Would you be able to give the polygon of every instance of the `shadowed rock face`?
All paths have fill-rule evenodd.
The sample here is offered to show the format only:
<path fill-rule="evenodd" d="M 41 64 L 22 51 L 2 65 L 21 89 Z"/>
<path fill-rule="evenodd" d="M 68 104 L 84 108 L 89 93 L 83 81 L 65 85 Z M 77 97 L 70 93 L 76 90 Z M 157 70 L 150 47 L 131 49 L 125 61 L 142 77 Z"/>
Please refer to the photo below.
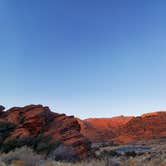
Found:
<path fill-rule="evenodd" d="M 122 116 L 111 118 L 95 118 L 83 120 L 83 121 L 78 119 L 79 124 L 80 122 L 81 128 L 81 133 L 91 140 L 93 142 L 104 142 L 104 141 L 120 143 L 126 143 L 130 142 L 144 139 L 157 138 L 166 136 L 166 112 L 162 111 L 164 112 L 157 112 L 145 114 L 139 117 L 126 117 Z"/>
<path fill-rule="evenodd" d="M 80 132 L 80 126 L 77 121 L 73 116 L 67 116 L 64 114 L 60 114 L 49 111 L 51 110 L 47 107 L 43 107 L 42 105 L 28 105 L 30 106 L 20 107 L 14 107 L 0 114 L 0 121 L 10 122 L 16 124 L 16 128 L 7 139 L 8 140 L 16 138 L 23 138 L 31 136 L 37 136 L 42 133 L 43 135 L 47 136 L 51 136 L 51 140 L 52 142 L 59 141 L 63 143 L 63 144 L 71 147 L 75 150 L 74 151 L 79 158 L 83 158 L 88 156 L 89 154 L 90 146 L 88 141 Z"/>

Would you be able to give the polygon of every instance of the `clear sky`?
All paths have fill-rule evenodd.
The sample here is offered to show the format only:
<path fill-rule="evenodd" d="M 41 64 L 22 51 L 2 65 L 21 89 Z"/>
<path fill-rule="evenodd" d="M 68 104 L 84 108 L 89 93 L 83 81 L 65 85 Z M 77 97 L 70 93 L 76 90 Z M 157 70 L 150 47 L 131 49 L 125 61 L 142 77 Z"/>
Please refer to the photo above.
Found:
<path fill-rule="evenodd" d="M 38 104 L 49 105 L 55 112 L 63 112 L 69 115 L 73 114 L 81 118 L 94 117 L 110 117 L 118 115 L 138 115 L 147 112 L 162 110 L 166 109 L 166 4 L 166 0 L 0 0 L 0 99 L 0 103 L 8 108 L 15 105 L 20 106 L 33 103 Z"/>

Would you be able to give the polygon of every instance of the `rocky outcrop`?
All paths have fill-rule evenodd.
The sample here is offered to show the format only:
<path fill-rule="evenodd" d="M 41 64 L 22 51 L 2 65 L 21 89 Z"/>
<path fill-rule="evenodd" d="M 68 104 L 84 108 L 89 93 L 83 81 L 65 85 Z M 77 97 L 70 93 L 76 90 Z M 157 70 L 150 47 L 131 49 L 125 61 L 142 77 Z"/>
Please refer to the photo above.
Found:
<path fill-rule="evenodd" d="M 95 118 L 83 120 L 78 120 L 81 126 L 81 133 L 88 138 L 93 142 L 105 142 L 103 141 L 121 143 L 126 143 L 139 140 L 155 138 L 164 137 L 166 137 L 166 111 L 161 111 L 163 112 L 156 112 L 145 114 L 141 116 L 135 117 L 126 117 L 122 116 L 111 118 Z"/>
<path fill-rule="evenodd" d="M 88 138 L 93 142 L 100 142 L 111 141 L 112 138 L 116 137 L 117 133 L 116 133 L 119 128 L 125 124 L 134 117 L 116 116 L 118 117 L 108 118 L 91 118 L 83 120 L 78 119 L 78 121 L 81 127 L 81 133 Z"/>
<path fill-rule="evenodd" d="M 4 112 L 4 107 L 0 105 L 0 120 L 1 124 L 9 122 L 15 125 L 8 124 L 8 127 L 5 129 L 3 125 L 1 126 L 0 137 L 3 138 L 3 142 L 16 139 L 23 139 L 29 137 L 37 137 L 41 135 L 48 136 L 50 137 L 50 142 L 60 142 L 64 145 L 68 147 L 72 148 L 76 156 L 80 158 L 84 158 L 88 156 L 90 152 L 90 146 L 89 139 L 93 142 L 107 142 L 126 143 L 139 140 L 146 139 L 162 137 L 166 136 L 166 111 L 145 114 L 141 116 L 135 117 L 126 117 L 122 116 L 111 118 L 92 118 L 84 120 L 77 119 L 72 116 L 67 116 L 64 114 L 60 114 L 51 112 L 49 108 L 41 105 L 31 105 L 23 107 L 14 107 Z M 8 131 L 9 128 L 11 132 L 3 133 L 4 130 Z"/>
<path fill-rule="evenodd" d="M 49 108 L 41 105 L 28 105 L 30 106 L 20 107 L 14 107 L 6 111 L 1 112 L 0 117 L 0 121 L 3 122 L 7 122 L 14 123 L 16 126 L 15 130 L 5 139 L 7 140 L 11 140 L 15 138 L 20 138 L 18 139 L 25 138 L 31 136 L 35 137 L 41 134 L 45 136 L 51 136 L 51 140 L 52 142 L 59 141 L 65 145 L 71 147 L 79 158 L 83 158 L 88 156 L 89 154 L 90 147 L 89 142 L 80 132 L 80 126 L 77 121 L 73 116 L 67 116 L 64 114 L 60 114 L 52 112 L 51 112 Z"/>
<path fill-rule="evenodd" d="M 127 123 L 118 130 L 117 131 L 118 135 L 117 136 L 114 140 L 119 143 L 126 143 L 144 139 L 158 138 L 162 137 L 166 137 L 166 112 L 162 111 L 164 112 L 156 112 L 145 114 L 141 116 L 133 118 Z"/>

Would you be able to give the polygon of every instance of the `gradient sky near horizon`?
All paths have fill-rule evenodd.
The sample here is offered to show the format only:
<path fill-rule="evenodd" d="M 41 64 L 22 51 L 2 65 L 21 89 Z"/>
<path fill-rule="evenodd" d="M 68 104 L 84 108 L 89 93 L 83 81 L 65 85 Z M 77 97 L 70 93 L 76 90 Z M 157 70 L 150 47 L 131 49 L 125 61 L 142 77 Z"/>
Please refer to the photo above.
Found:
<path fill-rule="evenodd" d="M 0 0 L 0 103 L 8 108 L 12 106 L 21 106 L 32 103 L 37 104 L 39 103 L 50 106 L 54 111 L 83 118 L 92 117 L 110 117 L 118 115 L 139 115 L 146 112 L 162 110 L 166 110 L 166 9 L 166 1 L 162 0 L 75 0 Z"/>

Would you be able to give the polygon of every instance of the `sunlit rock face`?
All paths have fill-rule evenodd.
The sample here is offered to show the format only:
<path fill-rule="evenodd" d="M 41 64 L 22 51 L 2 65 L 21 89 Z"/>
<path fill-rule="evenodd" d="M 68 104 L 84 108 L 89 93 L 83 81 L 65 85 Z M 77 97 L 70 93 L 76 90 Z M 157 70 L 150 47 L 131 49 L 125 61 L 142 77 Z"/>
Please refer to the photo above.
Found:
<path fill-rule="evenodd" d="M 116 137 L 118 129 L 125 124 L 134 117 L 116 116 L 118 117 L 108 118 L 91 118 L 83 120 L 78 119 L 78 121 L 81 127 L 81 133 L 85 136 L 89 138 L 92 142 L 98 142 L 111 141 L 112 138 Z"/>
<path fill-rule="evenodd" d="M 145 114 L 141 116 L 137 117 L 128 117 L 120 116 L 112 118 L 94 118 L 83 120 L 78 119 L 78 121 L 81 126 L 81 133 L 88 138 L 93 142 L 105 142 L 105 141 L 109 142 L 122 143 L 126 143 L 139 140 L 154 138 L 165 137 L 166 135 L 166 111 L 161 111 L 163 112 L 156 112 Z"/>
<path fill-rule="evenodd" d="M 67 116 L 64 114 L 60 114 L 52 112 L 51 112 L 49 108 L 41 105 L 28 105 L 30 106 L 20 107 L 14 107 L 0 114 L 0 121 L 10 122 L 16 124 L 15 130 L 5 139 L 8 140 L 16 138 L 20 138 L 19 139 L 31 136 L 37 136 L 41 134 L 47 136 L 51 136 L 51 140 L 52 142 L 59 141 L 73 149 L 75 153 L 79 158 L 83 158 L 88 156 L 89 154 L 90 146 L 89 142 L 80 132 L 80 126 L 76 119 L 72 116 Z M 4 110 L 2 108 L 0 106 L 0 110 Z"/>
<path fill-rule="evenodd" d="M 123 143 L 135 141 L 145 139 L 155 138 L 166 137 L 166 113 L 164 110 L 163 112 L 149 113 L 139 117 L 136 117 L 132 119 L 126 124 L 122 127 L 120 128 L 119 133 L 115 140 L 118 142 Z"/>

